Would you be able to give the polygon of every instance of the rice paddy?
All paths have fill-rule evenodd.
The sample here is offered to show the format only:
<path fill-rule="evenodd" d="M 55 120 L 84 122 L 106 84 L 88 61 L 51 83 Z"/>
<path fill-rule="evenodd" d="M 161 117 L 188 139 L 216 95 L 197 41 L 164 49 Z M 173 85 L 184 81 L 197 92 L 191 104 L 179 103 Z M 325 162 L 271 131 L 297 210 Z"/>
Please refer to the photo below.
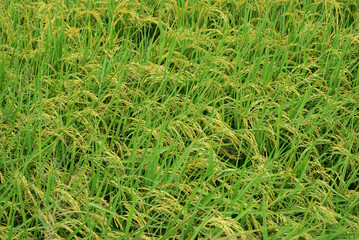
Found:
<path fill-rule="evenodd" d="M 254 0 L 31 0 L 0 0 L 0 239 L 294 239 L 359 239 L 359 3 L 355 0 Z"/>

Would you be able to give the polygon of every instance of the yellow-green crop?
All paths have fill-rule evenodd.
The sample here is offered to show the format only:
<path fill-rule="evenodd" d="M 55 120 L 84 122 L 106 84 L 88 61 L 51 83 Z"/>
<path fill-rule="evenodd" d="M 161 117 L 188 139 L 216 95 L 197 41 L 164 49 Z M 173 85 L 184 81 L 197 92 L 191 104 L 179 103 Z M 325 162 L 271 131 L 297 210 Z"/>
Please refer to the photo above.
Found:
<path fill-rule="evenodd" d="M 359 4 L 357 0 L 101 0 L 0 0 L 0 239 L 310 239 L 359 239 Z"/>

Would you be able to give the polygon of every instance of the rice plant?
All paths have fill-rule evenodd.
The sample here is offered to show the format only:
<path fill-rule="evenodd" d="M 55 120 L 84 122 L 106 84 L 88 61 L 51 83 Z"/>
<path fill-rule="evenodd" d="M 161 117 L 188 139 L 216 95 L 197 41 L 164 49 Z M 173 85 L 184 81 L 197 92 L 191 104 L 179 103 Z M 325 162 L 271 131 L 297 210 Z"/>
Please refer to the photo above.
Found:
<path fill-rule="evenodd" d="M 0 239 L 280 239 L 359 239 L 359 3 L 355 0 L 254 0 L 0 0 Z"/>

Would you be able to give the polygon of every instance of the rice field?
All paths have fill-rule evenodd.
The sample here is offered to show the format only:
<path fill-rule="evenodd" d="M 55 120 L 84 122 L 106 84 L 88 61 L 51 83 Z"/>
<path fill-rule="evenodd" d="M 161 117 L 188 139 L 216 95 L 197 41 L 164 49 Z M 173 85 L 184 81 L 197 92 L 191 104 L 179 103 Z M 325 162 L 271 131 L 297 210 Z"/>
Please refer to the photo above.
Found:
<path fill-rule="evenodd" d="M 249 239 L 359 239 L 359 2 L 354 0 L 63 0 L 0 0 L 0 239 Z"/>

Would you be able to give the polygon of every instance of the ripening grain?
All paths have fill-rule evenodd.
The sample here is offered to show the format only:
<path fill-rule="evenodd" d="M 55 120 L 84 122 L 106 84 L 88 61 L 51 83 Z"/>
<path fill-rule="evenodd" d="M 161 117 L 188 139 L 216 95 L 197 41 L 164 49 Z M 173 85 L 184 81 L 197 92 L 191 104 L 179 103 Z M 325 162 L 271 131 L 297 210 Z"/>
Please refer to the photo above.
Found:
<path fill-rule="evenodd" d="M 359 3 L 354 0 L 279 0 L 273 1 L 203 0 L 1 0 L 0 8 L 0 239 L 294 239 L 359 239 Z"/>

